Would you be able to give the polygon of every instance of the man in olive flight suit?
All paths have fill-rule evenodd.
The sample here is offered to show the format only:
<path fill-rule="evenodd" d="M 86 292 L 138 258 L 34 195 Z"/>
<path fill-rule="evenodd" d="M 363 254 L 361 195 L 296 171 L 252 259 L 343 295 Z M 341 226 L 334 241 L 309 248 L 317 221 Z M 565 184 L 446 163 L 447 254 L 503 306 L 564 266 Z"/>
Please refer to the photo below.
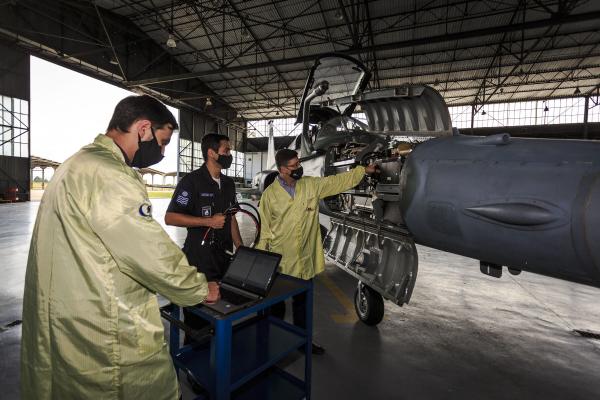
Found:
<path fill-rule="evenodd" d="M 300 279 L 311 280 L 324 270 L 325 263 L 318 216 L 320 200 L 353 188 L 363 179 L 365 173 L 371 174 L 376 171 L 375 165 L 359 166 L 347 172 L 326 177 L 303 177 L 303 169 L 296 151 L 289 149 L 278 150 L 275 158 L 279 174 L 277 178 L 262 194 L 259 209 L 262 223 L 260 239 L 257 248 L 281 254 L 280 272 Z M 295 325 L 305 328 L 306 294 L 293 297 L 293 319 Z M 271 310 L 273 315 L 283 319 L 285 315 L 285 303 L 274 304 Z M 315 354 L 324 354 L 324 348 L 313 342 L 311 351 Z"/>
<path fill-rule="evenodd" d="M 32 237 L 25 282 L 21 360 L 21 394 L 23 399 L 141 399 L 176 400 L 179 396 L 178 381 L 164 338 L 156 292 L 178 305 L 189 306 L 205 301 L 217 301 L 217 284 L 207 283 L 205 276 L 189 265 L 184 254 L 152 217 L 152 210 L 142 178 L 132 167 L 147 167 L 160 161 L 177 123 L 166 107 L 151 96 L 130 96 L 118 103 L 105 134 L 98 135 L 93 143 L 84 147 L 60 166 L 46 189 L 40 205 Z"/>

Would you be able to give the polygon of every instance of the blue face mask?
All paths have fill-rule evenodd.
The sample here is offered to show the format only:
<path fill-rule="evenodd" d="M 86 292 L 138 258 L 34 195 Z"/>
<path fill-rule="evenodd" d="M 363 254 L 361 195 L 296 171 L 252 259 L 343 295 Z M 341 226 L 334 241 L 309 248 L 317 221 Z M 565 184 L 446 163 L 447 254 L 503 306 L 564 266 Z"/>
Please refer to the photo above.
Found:
<path fill-rule="evenodd" d="M 152 165 L 156 164 L 161 161 L 164 157 L 161 152 L 161 147 L 158 143 L 155 133 L 154 128 L 151 127 L 151 131 L 154 138 L 150 141 L 141 141 L 141 137 L 138 137 L 138 149 L 134 155 L 133 160 L 132 158 L 131 166 L 139 168 L 145 168 Z"/>

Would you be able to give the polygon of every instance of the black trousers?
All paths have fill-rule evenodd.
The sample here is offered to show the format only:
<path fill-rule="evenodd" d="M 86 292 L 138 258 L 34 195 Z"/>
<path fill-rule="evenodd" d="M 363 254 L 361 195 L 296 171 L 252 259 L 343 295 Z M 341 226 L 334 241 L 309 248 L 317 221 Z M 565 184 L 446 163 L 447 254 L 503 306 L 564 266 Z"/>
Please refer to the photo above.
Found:
<path fill-rule="evenodd" d="M 292 308 L 293 324 L 301 328 L 306 328 L 306 291 L 298 295 L 292 297 Z M 270 314 L 277 318 L 284 319 L 286 312 L 286 306 L 285 302 L 275 303 L 270 309 Z"/>

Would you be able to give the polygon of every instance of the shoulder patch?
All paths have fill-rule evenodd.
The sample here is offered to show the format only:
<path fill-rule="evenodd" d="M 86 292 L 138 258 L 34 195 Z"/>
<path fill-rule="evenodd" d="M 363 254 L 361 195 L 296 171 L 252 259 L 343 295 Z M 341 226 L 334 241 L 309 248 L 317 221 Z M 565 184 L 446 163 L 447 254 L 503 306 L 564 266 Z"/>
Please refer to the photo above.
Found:
<path fill-rule="evenodd" d="M 144 217 L 152 217 L 152 205 L 149 203 L 145 202 L 141 204 L 139 208 L 139 214 Z"/>
<path fill-rule="evenodd" d="M 187 206 L 189 202 L 189 192 L 184 190 L 176 197 L 176 203 L 183 206 Z"/>

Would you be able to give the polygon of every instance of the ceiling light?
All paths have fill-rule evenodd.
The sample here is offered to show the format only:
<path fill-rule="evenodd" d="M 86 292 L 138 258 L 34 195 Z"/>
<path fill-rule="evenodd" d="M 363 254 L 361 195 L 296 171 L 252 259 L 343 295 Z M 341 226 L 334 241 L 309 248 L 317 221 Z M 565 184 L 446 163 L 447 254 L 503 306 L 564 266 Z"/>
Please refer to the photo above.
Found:
<path fill-rule="evenodd" d="M 338 10 L 334 15 L 334 18 L 337 20 L 343 20 L 343 18 L 344 18 L 342 13 Z"/>
<path fill-rule="evenodd" d="M 169 36 L 166 42 L 166 46 L 170 48 L 176 48 L 177 46 L 177 44 L 173 35 L 171 34 L 169 34 Z"/>
<path fill-rule="evenodd" d="M 250 35 L 247 29 L 245 28 L 243 28 L 241 32 L 241 36 L 244 38 L 248 38 Z"/>
<path fill-rule="evenodd" d="M 504 90 L 503 88 L 500 88 L 499 91 L 500 94 L 503 94 Z"/>
<path fill-rule="evenodd" d="M 546 104 L 543 110 L 544 112 L 548 112 L 549 110 L 548 106 Z"/>
<path fill-rule="evenodd" d="M 117 60 L 113 57 L 110 57 L 109 63 L 113 65 L 117 65 L 119 64 Z"/>
<path fill-rule="evenodd" d="M 575 95 L 577 95 L 581 93 L 581 92 L 578 86 L 577 86 L 574 92 Z"/>
<path fill-rule="evenodd" d="M 482 110 L 481 116 L 482 114 L 483 116 L 487 114 L 485 110 Z"/>
<path fill-rule="evenodd" d="M 207 106 L 212 106 L 213 104 L 210 97 L 209 97 L 206 99 L 205 106 L 209 107 Z"/>
<path fill-rule="evenodd" d="M 438 79 L 436 79 L 433 84 L 434 86 L 438 86 L 440 84 Z"/>
<path fill-rule="evenodd" d="M 279 111 L 276 111 L 276 114 L 274 115 L 279 116 Z"/>

